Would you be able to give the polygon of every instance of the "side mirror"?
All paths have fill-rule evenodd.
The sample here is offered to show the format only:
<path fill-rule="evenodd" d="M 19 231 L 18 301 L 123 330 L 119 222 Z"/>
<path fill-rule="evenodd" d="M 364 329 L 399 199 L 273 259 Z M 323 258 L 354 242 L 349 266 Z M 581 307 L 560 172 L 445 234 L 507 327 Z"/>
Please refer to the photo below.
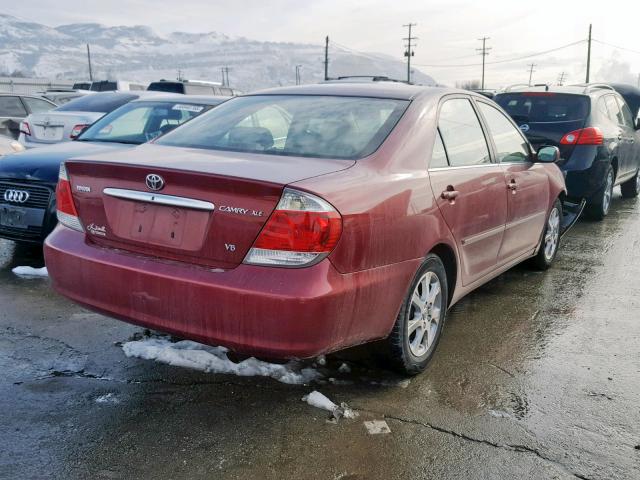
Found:
<path fill-rule="evenodd" d="M 560 152 L 558 147 L 552 146 L 542 146 L 538 151 L 536 155 L 537 159 L 537 162 L 546 163 L 553 163 L 557 162 L 560 158 Z"/>

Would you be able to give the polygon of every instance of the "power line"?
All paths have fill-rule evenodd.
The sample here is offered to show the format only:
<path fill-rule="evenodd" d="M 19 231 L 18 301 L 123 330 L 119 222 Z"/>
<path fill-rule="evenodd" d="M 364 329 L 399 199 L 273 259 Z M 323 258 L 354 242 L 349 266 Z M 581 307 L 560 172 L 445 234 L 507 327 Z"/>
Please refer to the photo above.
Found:
<path fill-rule="evenodd" d="M 523 60 L 550 53 L 574 46 L 586 42 L 586 40 L 579 40 L 571 43 L 547 50 L 530 54 L 524 56 L 484 63 L 487 65 L 491 65 L 514 62 Z M 414 64 L 414 66 L 433 67 L 452 67 L 457 68 L 464 67 L 481 66 L 483 63 L 463 64 Z"/>
<path fill-rule="evenodd" d="M 411 83 L 411 58 L 416 53 L 411 49 L 417 45 L 411 42 L 419 38 L 413 37 L 411 31 L 412 33 L 412 27 L 418 25 L 414 23 L 410 23 L 402 26 L 408 28 L 408 37 L 404 38 L 406 42 L 404 56 L 407 57 L 407 82 Z"/>
<path fill-rule="evenodd" d="M 592 42 L 594 42 L 614 48 L 638 54 L 640 54 L 640 50 L 636 50 L 612 44 L 595 39 L 592 38 Z"/>
<path fill-rule="evenodd" d="M 477 40 L 482 41 L 482 48 L 475 49 L 482 55 L 482 74 L 481 89 L 484 90 L 485 82 L 485 61 L 486 57 L 491 49 L 491 47 L 486 47 L 486 41 L 491 37 L 483 37 Z"/>

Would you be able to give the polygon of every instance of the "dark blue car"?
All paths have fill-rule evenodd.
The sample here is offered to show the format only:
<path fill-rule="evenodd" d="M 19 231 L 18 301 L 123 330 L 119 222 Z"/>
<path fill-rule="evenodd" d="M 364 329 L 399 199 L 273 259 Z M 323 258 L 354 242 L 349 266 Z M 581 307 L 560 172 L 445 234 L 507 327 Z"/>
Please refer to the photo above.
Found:
<path fill-rule="evenodd" d="M 563 87 L 537 86 L 499 94 L 494 98 L 511 116 L 536 149 L 543 145 L 558 146 L 561 156 L 558 165 L 565 175 L 569 199 L 575 201 L 586 200 L 585 213 L 592 219 L 601 220 L 608 214 L 614 186 L 620 185 L 623 198 L 637 197 L 640 192 L 640 137 L 637 131 L 640 127 L 636 119 L 638 111 L 633 112 L 620 94 L 609 85 L 599 84 L 588 84 Z"/>
<path fill-rule="evenodd" d="M 160 95 L 131 102 L 103 117 L 80 134 L 75 141 L 37 148 L 0 158 L 0 237 L 20 242 L 41 244 L 57 223 L 55 195 L 60 163 L 74 157 L 97 154 L 118 149 L 127 149 L 152 140 L 224 101 L 229 97 L 169 95 Z"/>

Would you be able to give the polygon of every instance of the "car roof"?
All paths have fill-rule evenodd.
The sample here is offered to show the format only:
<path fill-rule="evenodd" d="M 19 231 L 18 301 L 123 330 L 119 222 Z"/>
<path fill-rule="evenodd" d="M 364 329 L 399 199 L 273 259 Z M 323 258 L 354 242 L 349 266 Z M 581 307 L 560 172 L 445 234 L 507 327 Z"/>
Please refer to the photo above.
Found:
<path fill-rule="evenodd" d="M 372 82 L 354 83 L 351 82 L 347 83 L 326 83 L 274 88 L 253 92 L 243 96 L 264 95 L 313 95 L 346 96 L 366 97 L 411 100 L 419 96 L 439 96 L 449 92 L 454 93 L 470 93 L 461 90 L 437 87 L 429 87 L 413 85 L 396 82 Z"/>
<path fill-rule="evenodd" d="M 547 84 L 530 86 L 524 85 L 516 85 L 508 87 L 504 90 L 497 93 L 498 95 L 503 94 L 514 94 L 532 92 L 542 92 L 557 93 L 581 95 L 588 96 L 595 93 L 615 93 L 615 89 L 611 85 L 600 83 L 586 83 L 584 84 L 579 84 L 562 86 L 556 85 L 545 85 Z"/>
<path fill-rule="evenodd" d="M 149 96 L 145 96 L 134 101 L 131 103 L 147 102 L 151 101 L 156 102 L 170 102 L 175 101 L 176 103 L 208 105 L 217 105 L 233 97 L 228 96 L 200 95 L 192 95 L 174 94 L 159 92 L 155 92 L 156 94 Z"/>

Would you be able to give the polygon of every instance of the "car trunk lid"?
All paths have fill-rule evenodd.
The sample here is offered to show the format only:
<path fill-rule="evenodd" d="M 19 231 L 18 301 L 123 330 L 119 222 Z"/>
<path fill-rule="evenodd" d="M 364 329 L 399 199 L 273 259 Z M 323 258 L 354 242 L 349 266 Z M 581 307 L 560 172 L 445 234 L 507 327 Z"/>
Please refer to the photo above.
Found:
<path fill-rule="evenodd" d="M 71 139 L 69 136 L 74 126 L 79 125 L 90 125 L 105 114 L 98 112 L 47 112 L 45 113 L 31 114 L 27 120 L 31 127 L 31 131 L 32 139 L 38 142 L 47 143 L 55 143 Z"/>
<path fill-rule="evenodd" d="M 218 268 L 232 268 L 241 263 L 280 198 L 284 186 L 292 182 L 349 168 L 354 161 L 215 152 L 146 145 L 121 154 L 108 154 L 66 162 L 75 205 L 89 240 L 99 245 L 127 250 L 135 253 Z M 163 188 L 154 191 L 151 187 L 160 186 L 158 176 L 163 183 Z"/>

